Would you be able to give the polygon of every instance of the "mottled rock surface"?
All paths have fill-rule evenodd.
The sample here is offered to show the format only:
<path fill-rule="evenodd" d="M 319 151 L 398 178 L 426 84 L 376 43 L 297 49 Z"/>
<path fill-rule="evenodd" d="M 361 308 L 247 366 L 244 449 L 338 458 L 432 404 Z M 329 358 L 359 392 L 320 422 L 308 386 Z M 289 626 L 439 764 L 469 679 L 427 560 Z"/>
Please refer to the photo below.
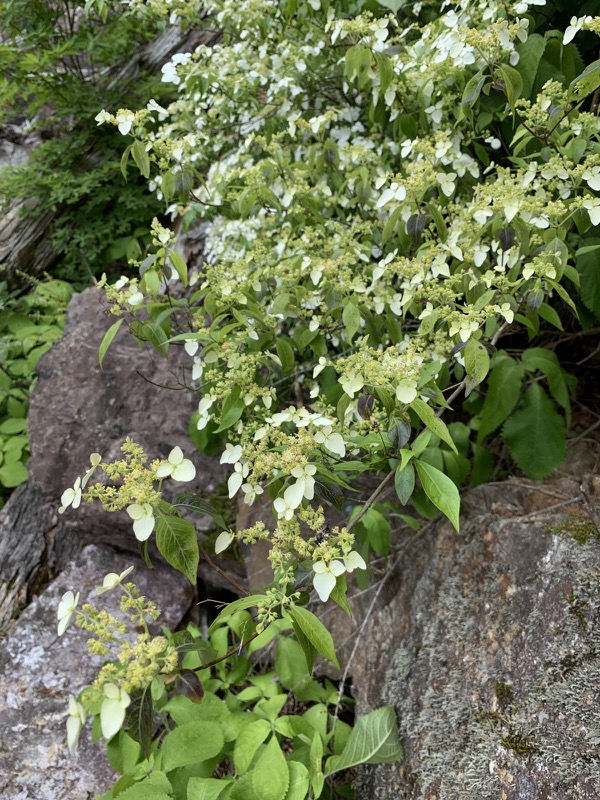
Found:
<path fill-rule="evenodd" d="M 356 789 L 356 800 L 596 800 L 600 799 L 600 537 L 595 523 L 598 486 L 592 479 L 583 482 L 565 478 L 540 484 L 518 480 L 478 488 L 466 498 L 460 535 L 448 523 L 430 527 L 399 552 L 396 566 L 379 595 L 351 668 L 359 713 L 389 702 L 396 706 L 405 758 L 396 765 L 360 768 Z M 368 604 L 362 595 L 355 602 L 359 624 Z"/>
<path fill-rule="evenodd" d="M 184 577 L 167 569 L 151 574 L 139 559 L 115 554 L 106 549 L 90 546 L 25 610 L 3 638 L 0 652 L 0 800 L 85 800 L 107 790 L 114 780 L 114 774 L 107 761 L 103 745 L 91 743 L 89 724 L 82 734 L 79 746 L 74 756 L 70 756 L 65 745 L 65 726 L 69 693 L 75 694 L 90 682 L 104 659 L 90 656 L 85 648 L 89 633 L 71 626 L 61 638 L 56 633 L 57 609 L 60 598 L 69 589 L 81 592 L 80 603 L 89 602 L 119 615 L 120 591 L 114 590 L 96 598 L 95 590 L 108 572 L 121 572 L 132 564 L 136 567 L 131 577 L 145 595 L 155 600 L 163 613 L 158 623 L 176 627 L 191 600 L 191 587 Z"/>

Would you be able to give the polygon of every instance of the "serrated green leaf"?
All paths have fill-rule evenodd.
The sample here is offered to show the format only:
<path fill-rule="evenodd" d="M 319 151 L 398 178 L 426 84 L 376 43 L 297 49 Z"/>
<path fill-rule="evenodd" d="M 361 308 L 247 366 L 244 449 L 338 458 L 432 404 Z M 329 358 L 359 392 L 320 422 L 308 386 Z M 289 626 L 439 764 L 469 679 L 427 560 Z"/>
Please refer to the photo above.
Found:
<path fill-rule="evenodd" d="M 360 764 L 371 763 L 393 763 L 403 756 L 398 734 L 396 713 L 393 706 L 389 705 L 373 711 L 360 718 L 350 734 L 347 742 L 340 756 L 333 756 L 328 759 L 325 772 L 327 776 Z"/>
<path fill-rule="evenodd" d="M 452 523 L 458 532 L 459 529 L 460 496 L 457 488 L 453 481 L 442 472 L 424 461 L 414 460 L 414 464 L 425 493 L 429 499 Z"/>
<path fill-rule="evenodd" d="M 533 383 L 526 393 L 521 406 L 507 419 L 502 432 L 502 436 L 514 460 L 520 468 L 529 478 L 540 480 L 546 477 L 563 462 L 567 447 L 564 419 L 557 413 L 554 405 L 538 383 Z"/>
<path fill-rule="evenodd" d="M 317 651 L 339 669 L 339 664 L 335 652 L 333 640 L 330 633 L 320 620 L 312 613 L 305 609 L 299 606 L 292 606 L 288 612 L 295 626 L 297 626 Z"/>
<path fill-rule="evenodd" d="M 196 585 L 199 559 L 199 551 L 196 530 L 191 523 L 176 516 L 166 515 L 159 509 L 157 510 L 156 541 L 158 549 L 169 564 L 185 575 L 192 584 Z"/>
<path fill-rule="evenodd" d="M 217 800 L 223 791 L 231 784 L 232 780 L 198 777 L 191 777 L 188 782 L 187 789 L 187 800 Z"/>
<path fill-rule="evenodd" d="M 271 731 L 271 726 L 267 720 L 261 719 L 250 721 L 240 731 L 235 741 L 233 756 L 233 762 L 237 774 L 240 775 L 247 772 L 258 749 L 265 740 Z"/>
<path fill-rule="evenodd" d="M 523 366 L 529 371 L 535 371 L 539 370 L 547 380 L 551 395 L 557 403 L 567 411 L 570 411 L 570 403 L 569 392 L 564 373 L 562 369 L 555 353 L 545 348 L 530 348 L 523 353 L 522 358 Z"/>
<path fill-rule="evenodd" d="M 494 431 L 504 422 L 519 400 L 524 371 L 522 365 L 504 352 L 500 352 L 495 356 L 494 363 L 487 385 L 487 394 L 480 415 L 480 420 L 477 441 L 481 442 L 485 436 Z"/>
<path fill-rule="evenodd" d="M 429 405 L 419 398 L 417 398 L 408 406 L 413 409 L 421 420 L 430 431 L 449 445 L 454 452 L 458 452 L 446 425 L 437 417 L 435 413 Z M 415 446 L 416 442 L 413 445 L 413 451 Z"/>
<path fill-rule="evenodd" d="M 288 761 L 290 784 L 286 795 L 285 800 L 305 800 L 309 788 L 310 780 L 308 771 L 303 763 L 295 761 Z"/>
<path fill-rule="evenodd" d="M 519 54 L 519 61 L 516 68 L 521 76 L 523 83 L 523 88 L 522 93 L 525 98 L 531 98 L 533 86 L 538 69 L 540 61 L 546 47 L 546 39 L 541 35 L 533 32 L 524 43 L 517 43 L 516 49 Z"/>
<path fill-rule="evenodd" d="M 498 71 L 504 83 L 506 94 L 510 107 L 514 108 L 515 102 L 521 95 L 523 88 L 523 81 L 519 72 L 515 69 L 507 65 L 502 65 L 498 67 Z"/>
<path fill-rule="evenodd" d="M 103 338 L 99 348 L 99 364 L 101 368 L 105 356 L 111 344 L 124 321 L 124 317 L 118 320 L 108 329 Z"/>
<path fill-rule="evenodd" d="M 347 594 L 347 586 L 346 573 L 343 573 L 336 577 L 336 584 L 330 595 L 330 599 L 343 609 L 351 619 L 352 615 L 350 607 L 348 603 Z"/>
<path fill-rule="evenodd" d="M 276 737 L 274 734 L 261 753 L 252 772 L 252 782 L 255 794 L 263 800 L 284 800 L 290 784 L 289 767 Z"/>
<path fill-rule="evenodd" d="M 138 690 L 132 694 L 130 706 L 127 708 L 126 717 L 127 727 L 130 737 L 140 745 L 146 757 L 149 755 L 152 738 L 153 711 L 154 705 L 150 688 L 149 686 L 142 690 Z"/>
<path fill-rule="evenodd" d="M 195 721 L 176 727 L 165 736 L 160 751 L 163 769 L 168 772 L 178 767 L 199 763 L 213 758 L 220 753 L 224 745 L 224 737 L 220 726 L 217 722 L 209 721 Z"/>

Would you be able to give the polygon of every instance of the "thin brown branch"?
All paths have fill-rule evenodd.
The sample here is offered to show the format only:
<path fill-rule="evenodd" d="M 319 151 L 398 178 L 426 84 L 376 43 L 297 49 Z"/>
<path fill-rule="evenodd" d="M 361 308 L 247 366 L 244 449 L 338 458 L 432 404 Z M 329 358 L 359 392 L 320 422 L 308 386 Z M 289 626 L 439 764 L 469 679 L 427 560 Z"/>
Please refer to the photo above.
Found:
<path fill-rule="evenodd" d="M 234 587 L 244 596 L 248 596 L 252 593 L 245 588 L 233 578 L 225 573 L 210 557 L 202 545 L 199 545 L 199 551 L 202 556 L 212 568 Z"/>
<path fill-rule="evenodd" d="M 239 655 L 242 649 L 247 646 L 250 642 L 256 638 L 268 627 L 270 623 L 267 623 L 263 629 L 263 630 L 256 632 L 222 656 L 206 664 L 202 665 L 201 669 L 205 669 L 213 666 L 221 662 L 234 655 Z"/>

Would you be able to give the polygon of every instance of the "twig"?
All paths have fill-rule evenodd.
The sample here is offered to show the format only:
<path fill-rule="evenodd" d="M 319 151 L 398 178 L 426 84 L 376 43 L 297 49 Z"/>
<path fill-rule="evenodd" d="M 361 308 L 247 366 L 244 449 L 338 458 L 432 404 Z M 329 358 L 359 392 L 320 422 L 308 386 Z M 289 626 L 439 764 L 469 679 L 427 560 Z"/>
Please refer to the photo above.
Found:
<path fill-rule="evenodd" d="M 223 661 L 232 656 L 240 653 L 243 648 L 262 633 L 268 627 L 270 623 L 267 623 L 262 631 L 257 631 L 245 640 L 222 656 L 201 666 L 201 669 L 205 669 Z"/>
<path fill-rule="evenodd" d="M 251 593 L 237 582 L 235 579 L 225 573 L 210 557 L 202 545 L 199 545 L 199 551 L 202 556 L 215 571 L 245 596 L 249 596 Z"/>
<path fill-rule="evenodd" d="M 393 477 L 395 473 L 395 468 L 385 476 L 385 477 L 372 493 L 363 506 L 360 511 L 347 526 L 347 530 L 351 530 L 356 525 L 377 499 L 385 487 Z"/>
<path fill-rule="evenodd" d="M 592 432 L 600 426 L 600 418 L 595 423 L 582 433 L 573 439 L 570 439 L 568 443 L 569 446 L 573 445 L 589 435 Z"/>
<path fill-rule="evenodd" d="M 513 518 L 513 521 L 517 522 L 521 522 L 534 517 L 545 513 L 568 505 L 572 505 L 578 502 L 577 498 L 571 498 L 556 504 L 554 504 L 522 516 Z"/>

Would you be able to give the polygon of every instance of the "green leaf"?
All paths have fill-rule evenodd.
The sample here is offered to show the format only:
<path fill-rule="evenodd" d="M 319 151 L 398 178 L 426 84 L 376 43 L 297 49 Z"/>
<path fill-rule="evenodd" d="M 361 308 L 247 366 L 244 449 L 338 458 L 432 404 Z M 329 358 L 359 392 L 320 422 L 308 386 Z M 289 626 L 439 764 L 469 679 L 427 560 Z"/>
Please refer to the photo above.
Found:
<path fill-rule="evenodd" d="M 313 790 L 314 797 L 319 798 L 322 792 L 324 784 L 324 776 L 322 768 L 322 761 L 324 753 L 321 735 L 315 734 L 312 739 L 310 749 L 309 771 L 310 779 Z"/>
<path fill-rule="evenodd" d="M 196 585 L 199 559 L 199 551 L 196 530 L 190 522 L 173 515 L 166 515 L 159 509 L 157 510 L 156 543 L 160 552 L 170 565 L 184 574 L 192 584 Z"/>
<path fill-rule="evenodd" d="M 218 428 L 213 432 L 216 434 L 228 429 L 240 419 L 245 407 L 244 402 L 241 396 L 241 389 L 237 386 L 228 396 L 224 402 Z"/>
<path fill-rule="evenodd" d="M 543 302 L 540 306 L 537 311 L 541 317 L 562 332 L 564 329 L 562 323 L 558 314 L 548 303 Z"/>
<path fill-rule="evenodd" d="M 160 750 L 164 772 L 168 772 L 178 767 L 199 763 L 213 758 L 220 753 L 224 745 L 224 737 L 220 726 L 217 722 L 209 721 L 196 721 L 175 727 L 164 739 Z"/>
<path fill-rule="evenodd" d="M 481 442 L 485 436 L 494 431 L 504 422 L 519 400 L 524 371 L 522 366 L 514 359 L 501 351 L 494 357 L 494 365 L 488 381 L 486 397 L 481 411 L 477 441 Z"/>
<path fill-rule="evenodd" d="M 303 763 L 295 761 L 288 761 L 288 766 L 290 783 L 288 791 L 284 800 L 305 800 L 310 782 L 309 774 L 307 768 Z"/>
<path fill-rule="evenodd" d="M 446 425 L 437 417 L 435 413 L 429 405 L 419 398 L 417 398 L 408 406 L 413 409 L 428 429 L 434 434 L 447 443 L 454 452 L 458 452 Z"/>
<path fill-rule="evenodd" d="M 348 603 L 347 594 L 347 586 L 346 573 L 343 573 L 336 577 L 336 584 L 330 595 L 330 599 L 343 609 L 350 618 L 352 618 L 351 610 Z"/>
<path fill-rule="evenodd" d="M 152 730 L 154 707 L 150 688 L 149 686 L 142 690 L 138 690 L 132 693 L 130 706 L 127 708 L 126 717 L 127 727 L 129 735 L 140 745 L 146 757 L 149 755 L 152 738 Z"/>
<path fill-rule="evenodd" d="M 514 108 L 515 103 L 522 93 L 523 87 L 523 81 L 519 72 L 512 67 L 505 65 L 498 66 L 498 71 L 504 83 L 505 90 L 510 107 Z"/>
<path fill-rule="evenodd" d="M 479 98 L 482 89 L 488 77 L 479 72 L 469 80 L 463 92 L 461 104 L 463 110 L 470 111 Z"/>
<path fill-rule="evenodd" d="M 305 657 L 301 646 L 298 641 L 288 636 L 280 636 L 277 642 L 277 648 L 275 662 L 275 670 L 278 677 L 279 681 L 284 688 L 292 691 L 302 685 L 308 678 Z"/>
<path fill-rule="evenodd" d="M 255 794 L 263 800 L 284 800 L 290 784 L 290 778 L 288 765 L 275 735 L 273 735 L 261 753 L 252 772 L 252 782 Z"/>
<path fill-rule="evenodd" d="M 415 484 L 415 474 L 413 464 L 409 462 L 403 469 L 397 468 L 395 476 L 395 491 L 400 501 L 403 506 L 407 505 L 414 490 Z"/>
<path fill-rule="evenodd" d="M 150 178 L 150 160 L 144 144 L 141 141 L 137 140 L 132 144 L 132 153 L 134 160 L 144 178 Z"/>
<path fill-rule="evenodd" d="M 110 763 L 114 770 L 121 774 L 132 773 L 140 758 L 142 750 L 138 742 L 122 729 L 118 734 L 111 739 L 107 744 L 107 756 Z"/>
<path fill-rule="evenodd" d="M 405 4 L 408 0 L 377 0 L 377 3 L 385 8 L 389 9 L 395 13 L 397 13 Z"/>
<path fill-rule="evenodd" d="M 122 318 L 118 320 L 108 329 L 103 338 L 99 348 L 99 363 L 101 368 L 105 356 L 118 331 L 125 320 Z"/>
<path fill-rule="evenodd" d="M 209 629 L 209 633 L 213 633 L 221 624 L 238 611 L 247 609 L 258 605 L 268 599 L 267 595 L 263 594 L 253 594 L 239 599 L 230 603 L 223 609 L 212 623 Z"/>
<path fill-rule="evenodd" d="M 342 316 L 348 337 L 348 341 L 352 341 L 352 340 L 360 327 L 361 319 L 360 313 L 356 305 L 350 301 L 347 301 L 344 307 Z"/>
<path fill-rule="evenodd" d="M 164 792 L 160 787 L 154 786 L 147 779 L 135 784 L 118 795 L 120 800 L 172 800 L 172 795 Z"/>
<path fill-rule="evenodd" d="M 340 756 L 333 756 L 328 759 L 325 772 L 327 776 L 360 764 L 371 763 L 393 763 L 403 756 L 398 734 L 396 713 L 393 706 L 389 705 L 373 711 L 360 718 L 350 734 L 347 742 Z"/>
<path fill-rule="evenodd" d="M 545 348 L 530 348 L 523 353 L 522 360 L 523 366 L 529 371 L 534 371 L 539 370 L 547 380 L 550 392 L 555 401 L 568 412 L 570 408 L 569 390 L 565 378 L 565 374 L 560 366 L 557 356 L 554 352 Z"/>
<path fill-rule="evenodd" d="M 235 741 L 233 756 L 233 761 L 236 772 L 239 776 L 247 772 L 258 749 L 265 740 L 271 731 L 271 726 L 269 722 L 263 719 L 253 720 L 249 718 L 248 723 L 242 727 Z"/>
<path fill-rule="evenodd" d="M 173 249 L 169 249 L 168 254 L 169 261 L 181 280 L 184 286 L 187 286 L 188 282 L 188 270 L 185 261 L 179 252 Z"/>
<path fill-rule="evenodd" d="M 28 471 L 24 464 L 19 461 L 12 461 L 4 464 L 0 469 L 0 484 L 7 488 L 15 488 L 25 482 L 28 478 Z"/>
<path fill-rule="evenodd" d="M 502 433 L 502 437 L 507 445 L 513 459 L 529 478 L 540 480 L 546 477 L 563 462 L 567 448 L 564 419 L 557 412 L 554 405 L 538 383 L 533 383 L 526 393 L 523 402 L 505 423 Z"/>
<path fill-rule="evenodd" d="M 516 50 L 519 54 L 519 61 L 516 68 L 520 75 L 523 83 L 522 95 L 526 98 L 531 98 L 533 86 L 538 69 L 540 61 L 546 47 L 546 39 L 541 35 L 533 32 L 524 43 L 517 43 Z"/>
<path fill-rule="evenodd" d="M 132 147 L 130 144 L 125 150 L 122 155 L 120 162 L 120 167 L 123 177 L 127 183 L 127 166 Z"/>
<path fill-rule="evenodd" d="M 484 380 L 488 373 L 490 364 L 489 354 L 485 346 L 476 340 L 471 338 L 468 342 L 464 350 L 464 356 L 466 373 L 465 386 L 465 396 L 468 397 L 472 390 Z"/>
<path fill-rule="evenodd" d="M 187 800 L 217 800 L 226 787 L 231 784 L 231 780 L 200 777 L 191 777 L 188 782 L 187 789 Z"/>
<path fill-rule="evenodd" d="M 323 656 L 339 669 L 339 664 L 335 652 L 334 644 L 331 635 L 327 629 L 323 624 L 314 614 L 299 606 L 292 606 L 288 612 L 294 623 L 319 653 Z"/>
<path fill-rule="evenodd" d="M 442 472 L 424 461 L 415 460 L 414 463 L 425 494 L 440 511 L 447 516 L 458 532 L 459 529 L 460 496 L 457 488 L 453 481 Z"/>
<path fill-rule="evenodd" d="M 573 97 L 580 99 L 585 97 L 595 91 L 600 85 L 600 59 L 588 65 L 582 73 L 573 79 L 569 87 L 569 94 Z"/>
<path fill-rule="evenodd" d="M 295 361 L 293 348 L 285 338 L 279 337 L 276 342 L 276 348 L 277 354 L 281 362 L 283 370 L 289 375 L 293 370 Z"/>

